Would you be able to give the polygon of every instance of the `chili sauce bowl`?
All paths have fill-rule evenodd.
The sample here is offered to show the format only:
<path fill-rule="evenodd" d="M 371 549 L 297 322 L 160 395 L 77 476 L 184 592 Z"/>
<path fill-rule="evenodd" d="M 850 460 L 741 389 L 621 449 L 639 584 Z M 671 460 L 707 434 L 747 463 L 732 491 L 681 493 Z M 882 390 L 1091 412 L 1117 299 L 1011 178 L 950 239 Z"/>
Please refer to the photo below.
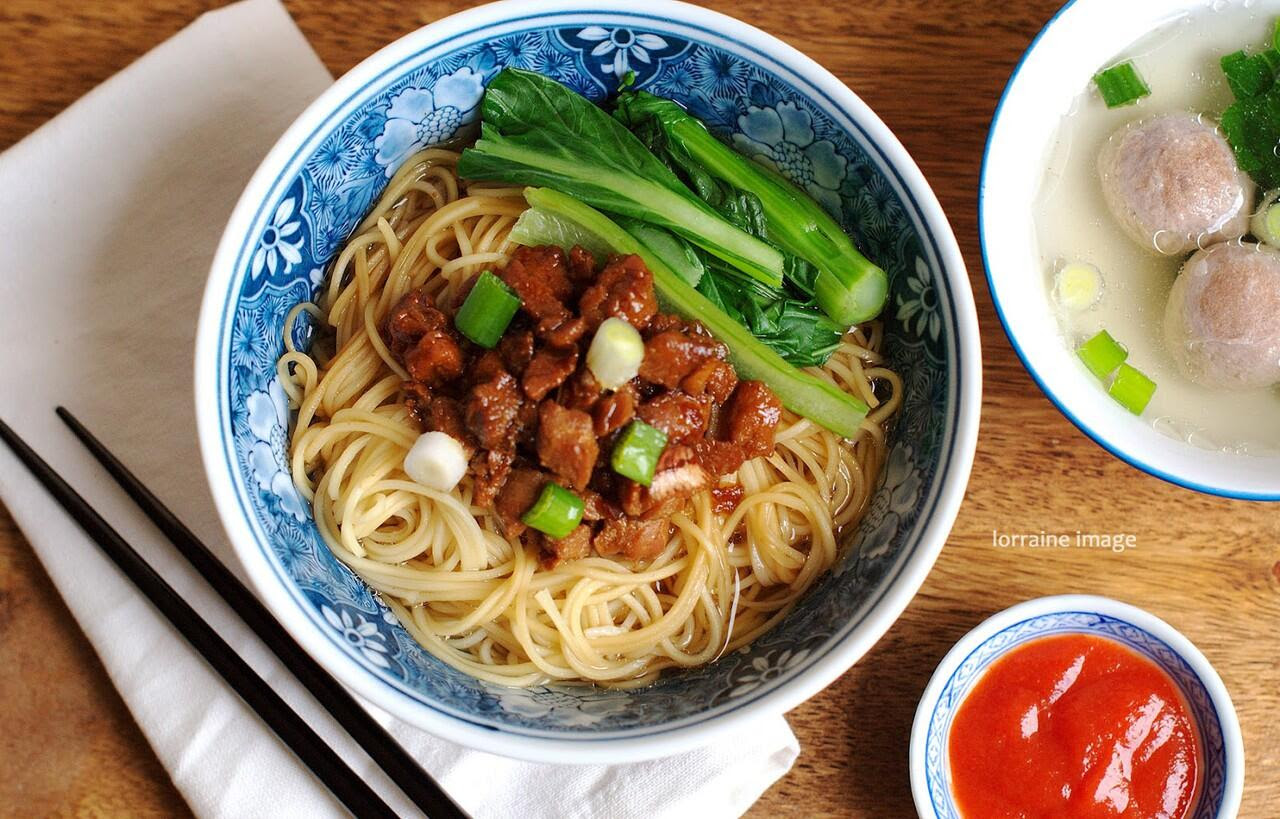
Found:
<path fill-rule="evenodd" d="M 1080 634 L 1110 639 L 1153 663 L 1173 681 L 1192 717 L 1201 740 L 1200 787 L 1190 817 L 1194 819 L 1230 819 L 1238 813 L 1243 788 L 1244 756 L 1242 737 L 1233 704 L 1224 683 L 1201 652 L 1170 624 L 1141 609 L 1109 598 L 1086 595 L 1059 595 L 1029 600 L 998 613 L 979 624 L 953 646 L 938 665 L 917 707 L 910 742 L 910 775 L 916 810 L 923 819 L 961 819 L 952 791 L 949 746 L 951 725 L 962 704 L 992 665 L 1013 650 L 1041 637 Z"/>

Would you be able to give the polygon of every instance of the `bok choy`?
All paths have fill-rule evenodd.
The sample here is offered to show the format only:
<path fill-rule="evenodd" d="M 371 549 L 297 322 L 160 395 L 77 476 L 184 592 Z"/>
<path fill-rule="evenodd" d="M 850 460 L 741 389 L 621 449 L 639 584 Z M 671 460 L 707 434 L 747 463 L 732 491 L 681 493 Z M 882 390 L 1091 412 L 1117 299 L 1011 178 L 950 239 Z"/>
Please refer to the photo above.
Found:
<path fill-rule="evenodd" d="M 592 102 L 556 81 L 533 72 L 506 67 L 489 83 L 481 105 L 481 139 L 462 153 L 457 172 L 464 178 L 551 187 L 602 210 L 665 228 L 768 285 L 777 286 L 783 282 L 784 255 L 771 244 L 731 224 L 697 196 L 633 134 Z"/>
<path fill-rule="evenodd" d="M 638 220 L 620 219 L 618 224 L 683 279 L 730 316 L 746 326 L 762 342 L 795 366 L 822 366 L 839 346 L 845 328 L 827 317 L 815 304 L 812 296 L 789 279 L 780 287 L 772 287 L 749 277 L 721 260 L 702 253 L 673 234 Z"/>
<path fill-rule="evenodd" d="M 738 153 L 711 134 L 705 126 L 677 103 L 643 91 L 624 90 L 619 96 L 614 116 L 630 130 L 704 201 L 731 222 L 817 268 L 816 276 L 806 282 L 801 268 L 784 263 L 787 278 L 802 289 L 810 291 L 823 311 L 837 322 L 847 326 L 874 318 L 882 310 L 887 294 L 886 272 L 864 257 L 836 221 L 818 203 L 782 175 Z"/>
<path fill-rule="evenodd" d="M 700 322 L 730 349 L 730 358 L 741 377 L 765 382 L 788 409 L 848 438 L 856 434 L 868 410 L 867 405 L 830 382 L 798 369 L 753 335 L 747 327 L 693 287 L 655 253 L 604 214 L 564 193 L 544 188 L 528 188 L 524 194 L 530 206 L 510 233 L 512 240 L 528 245 L 561 244 L 567 239 L 588 248 L 607 247 L 611 253 L 639 255 L 653 274 L 658 295 L 665 308 Z"/>

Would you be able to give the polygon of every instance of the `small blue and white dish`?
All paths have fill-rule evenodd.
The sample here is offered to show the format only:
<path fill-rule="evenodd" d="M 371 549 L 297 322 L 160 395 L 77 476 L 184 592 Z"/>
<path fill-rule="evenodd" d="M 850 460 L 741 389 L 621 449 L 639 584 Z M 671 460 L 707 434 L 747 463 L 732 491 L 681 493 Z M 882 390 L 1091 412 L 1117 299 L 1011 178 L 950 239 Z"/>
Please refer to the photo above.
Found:
<path fill-rule="evenodd" d="M 198 332 L 196 385 L 200 440 L 212 493 L 231 541 L 262 598 L 301 644 L 340 681 L 402 720 L 477 749 L 541 761 L 606 763 L 662 756 L 701 745 L 759 715 L 780 715 L 830 683 L 867 651 L 900 614 L 930 569 L 952 526 L 972 466 L 980 401 L 980 360 L 976 314 L 963 260 L 937 199 L 900 143 L 862 101 L 816 63 L 767 34 L 723 15 L 669 0 L 644 3 L 510 0 L 449 17 L 408 35 L 359 64 L 309 107 L 266 157 L 235 209 L 213 263 Z M 833 212 L 892 278 L 885 348 L 905 383 L 905 403 L 882 485 L 845 558 L 779 626 L 746 649 L 701 668 L 669 676 L 633 692 L 579 687 L 504 688 L 474 679 L 441 663 L 417 644 L 366 586 L 330 554 L 286 469 L 287 411 L 276 373 L 284 314 L 318 288 L 332 256 L 382 191 L 398 163 L 415 150 L 474 128 L 483 85 L 506 65 L 533 68 L 597 100 L 617 87 L 619 76 L 634 71 L 636 85 L 678 99 L 719 132 L 767 158 Z M 297 344 L 306 346 L 308 328 L 299 322 Z"/>
<path fill-rule="evenodd" d="M 961 819 L 951 791 L 948 743 L 951 723 L 962 703 L 991 665 L 1015 648 L 1037 638 L 1062 634 L 1088 634 L 1116 641 L 1152 661 L 1177 684 L 1198 728 L 1203 744 L 1201 791 L 1190 819 L 1230 819 L 1237 814 L 1243 789 L 1244 757 L 1242 736 L 1232 701 L 1222 681 L 1203 654 L 1184 636 L 1164 621 L 1136 607 L 1105 597 L 1085 595 L 1060 595 L 1030 600 L 1009 608 L 985 620 L 954 645 L 939 664 L 921 698 L 914 718 L 910 746 L 910 773 L 915 807 L 923 819 Z"/>

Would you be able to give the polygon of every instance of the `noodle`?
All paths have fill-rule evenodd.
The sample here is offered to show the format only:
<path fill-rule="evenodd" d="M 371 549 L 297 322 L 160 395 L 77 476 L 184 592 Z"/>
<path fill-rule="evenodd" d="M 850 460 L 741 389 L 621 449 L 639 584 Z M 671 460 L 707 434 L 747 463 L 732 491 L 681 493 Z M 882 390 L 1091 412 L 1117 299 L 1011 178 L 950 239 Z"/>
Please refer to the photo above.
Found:
<path fill-rule="evenodd" d="M 885 428 L 900 403 L 901 381 L 879 354 L 883 331 L 873 324 L 851 330 L 824 369 L 811 371 L 865 400 L 873 408 L 855 439 L 847 441 L 808 420 L 784 412 L 773 454 L 746 463 L 725 483 L 740 482 L 746 494 L 731 514 L 716 513 L 710 491 L 697 495 L 672 519 L 673 533 L 664 551 L 645 566 L 594 556 L 545 569 L 519 542 L 504 538 L 492 509 L 473 506 L 471 477 L 446 494 L 409 481 L 402 471 L 403 457 L 422 431 L 398 395 L 405 372 L 383 343 L 377 328 L 404 294 L 423 286 L 436 301 L 448 301 L 470 276 L 504 261 L 513 247 L 507 233 L 526 206 L 519 189 L 466 183 L 455 175 L 456 152 L 430 148 L 409 159 L 340 254 L 317 304 L 300 304 L 286 318 L 279 373 L 296 418 L 290 446 L 292 477 L 312 505 L 316 526 L 333 553 L 376 589 L 415 639 L 446 664 L 483 680 L 520 687 L 558 680 L 632 686 L 650 683 L 663 669 L 701 665 L 753 640 L 776 623 L 838 557 L 838 535 L 862 518 L 886 455 Z M 324 328 L 309 353 L 292 348 L 291 326 L 303 311 Z"/>

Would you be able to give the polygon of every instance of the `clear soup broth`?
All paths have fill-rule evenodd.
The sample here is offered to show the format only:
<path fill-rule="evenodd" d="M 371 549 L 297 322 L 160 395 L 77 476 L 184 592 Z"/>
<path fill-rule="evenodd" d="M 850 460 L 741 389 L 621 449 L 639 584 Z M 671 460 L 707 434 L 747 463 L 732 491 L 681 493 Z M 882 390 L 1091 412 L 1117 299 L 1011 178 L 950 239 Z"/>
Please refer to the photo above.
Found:
<path fill-rule="evenodd" d="M 1044 276 L 1051 294 L 1058 269 L 1067 262 L 1084 262 L 1096 266 L 1102 275 L 1102 295 L 1092 308 L 1077 312 L 1055 305 L 1065 342 L 1073 349 L 1103 328 L 1130 350 L 1129 361 L 1159 385 L 1141 419 L 1164 433 L 1198 447 L 1254 455 L 1280 455 L 1280 388 L 1232 392 L 1201 386 L 1184 377 L 1166 348 L 1162 327 L 1169 290 L 1186 257 L 1161 257 L 1139 246 L 1122 230 L 1105 203 L 1097 167 L 1098 155 L 1112 134 L 1131 121 L 1166 113 L 1193 112 L 1215 120 L 1233 99 L 1219 65 L 1220 57 L 1245 47 L 1251 51 L 1263 48 L 1280 4 L 1266 8 L 1234 6 L 1179 16 L 1117 56 L 1115 62 L 1131 58 L 1151 88 L 1151 95 L 1132 105 L 1108 110 L 1091 84 L 1080 93 L 1060 125 L 1035 205 L 1035 223 Z"/>

